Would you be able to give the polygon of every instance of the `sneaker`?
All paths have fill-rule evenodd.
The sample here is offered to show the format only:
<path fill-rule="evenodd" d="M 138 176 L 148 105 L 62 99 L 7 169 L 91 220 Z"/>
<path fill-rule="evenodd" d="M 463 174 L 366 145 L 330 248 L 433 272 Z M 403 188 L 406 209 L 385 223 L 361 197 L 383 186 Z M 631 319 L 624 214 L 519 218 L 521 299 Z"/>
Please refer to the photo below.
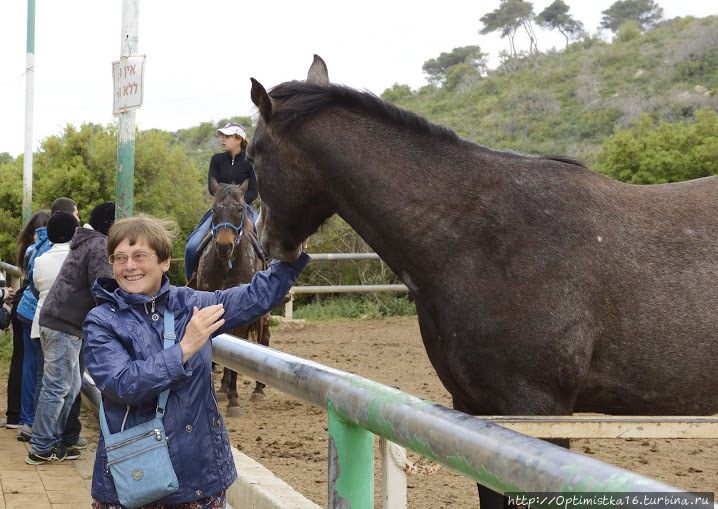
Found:
<path fill-rule="evenodd" d="M 12 423 L 5 421 L 7 420 L 2 419 L 1 421 L 0 419 L 0 427 L 4 426 L 5 427 L 9 429 L 17 429 L 20 425 L 17 423 Z"/>
<path fill-rule="evenodd" d="M 18 430 L 17 437 L 17 441 L 29 442 L 32 436 L 32 428 L 26 424 L 22 424 Z"/>
<path fill-rule="evenodd" d="M 37 454 L 30 452 L 24 461 L 31 465 L 38 465 L 48 463 L 58 463 L 66 459 L 68 453 L 66 448 L 61 445 L 60 446 L 52 448 L 50 452 Z"/>
<path fill-rule="evenodd" d="M 79 458 L 81 454 L 80 450 L 74 447 L 68 447 L 66 450 L 66 455 L 65 459 L 68 460 L 75 460 Z"/>
<path fill-rule="evenodd" d="M 78 440 L 75 444 L 67 447 L 69 448 L 67 449 L 72 448 L 79 450 L 83 450 L 87 448 L 88 446 L 88 441 L 85 437 L 80 436 Z"/>

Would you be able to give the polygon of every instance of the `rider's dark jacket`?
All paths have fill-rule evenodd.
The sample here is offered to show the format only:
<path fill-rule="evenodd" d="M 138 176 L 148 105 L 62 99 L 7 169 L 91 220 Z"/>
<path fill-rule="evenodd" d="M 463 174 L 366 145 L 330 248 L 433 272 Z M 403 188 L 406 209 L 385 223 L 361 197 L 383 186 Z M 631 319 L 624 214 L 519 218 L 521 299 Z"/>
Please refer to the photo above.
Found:
<path fill-rule="evenodd" d="M 244 200 L 246 204 L 251 205 L 258 195 L 258 187 L 255 173 L 252 166 L 246 157 L 246 152 L 242 151 L 233 158 L 230 153 L 224 152 L 213 155 L 210 161 L 208 175 L 208 190 L 212 196 L 211 179 L 213 177 L 220 183 L 232 183 L 240 185 L 249 178 L 249 183 L 248 188 L 244 196 Z"/>
<path fill-rule="evenodd" d="M 170 390 L 163 420 L 168 439 L 171 460 L 179 482 L 179 490 L 155 503 L 160 504 L 176 504 L 189 502 L 217 494 L 229 487 L 237 476 L 224 422 L 217 405 L 212 377 L 212 346 L 210 340 L 184 364 L 180 341 L 193 314 L 193 306 L 200 308 L 221 303 L 224 307 L 225 324 L 214 335 L 255 320 L 279 304 L 308 262 L 310 257 L 303 253 L 297 261 L 290 263 L 273 261 L 267 270 L 256 273 L 251 283 L 222 291 L 204 292 L 185 287 L 172 287 L 165 275 L 159 291 L 155 297 L 124 292 L 112 278 L 98 278 L 92 290 L 98 305 L 90 311 L 83 325 L 85 344 L 83 353 L 90 373 L 101 393 L 110 433 L 125 429 L 154 419 L 158 395 L 166 389 Z M 104 440 L 100 433 L 92 481 L 92 497 L 98 501 L 119 504 L 113 481 L 108 471 Z M 176 344 L 163 350 L 163 313 L 168 304 L 175 317 Z"/>

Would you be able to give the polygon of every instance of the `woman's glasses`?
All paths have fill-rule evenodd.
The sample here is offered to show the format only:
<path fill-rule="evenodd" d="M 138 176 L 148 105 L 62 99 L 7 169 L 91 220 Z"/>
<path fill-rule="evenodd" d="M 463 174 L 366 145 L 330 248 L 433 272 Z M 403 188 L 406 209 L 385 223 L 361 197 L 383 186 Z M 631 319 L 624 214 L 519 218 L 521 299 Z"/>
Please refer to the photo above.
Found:
<path fill-rule="evenodd" d="M 109 256 L 109 263 L 113 265 L 123 265 L 127 263 L 130 256 L 134 263 L 141 264 L 147 262 L 152 256 L 156 256 L 156 253 L 153 251 L 144 250 L 138 249 L 140 250 L 136 250 L 129 255 L 123 252 L 115 253 Z"/>

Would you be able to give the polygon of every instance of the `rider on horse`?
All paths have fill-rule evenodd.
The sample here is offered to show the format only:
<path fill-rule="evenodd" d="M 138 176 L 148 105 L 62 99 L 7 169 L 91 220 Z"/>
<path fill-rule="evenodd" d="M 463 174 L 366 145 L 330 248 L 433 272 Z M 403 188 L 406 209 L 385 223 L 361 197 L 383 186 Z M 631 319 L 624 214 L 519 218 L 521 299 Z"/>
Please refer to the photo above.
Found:
<path fill-rule="evenodd" d="M 208 190 L 210 195 L 214 195 L 210 179 L 215 178 L 218 183 L 234 183 L 239 184 L 249 179 L 249 185 L 244 197 L 247 212 L 252 222 L 256 222 L 258 214 L 251 204 L 257 198 L 258 192 L 256 177 L 252 165 L 247 159 L 245 150 L 248 144 L 247 135 L 243 126 L 238 123 L 228 123 L 225 127 L 217 130 L 217 135 L 221 136 L 224 152 L 215 154 L 211 159 L 208 174 Z M 185 251 L 185 271 L 187 280 L 190 281 L 195 270 L 198 258 L 198 250 L 205 235 L 212 229 L 212 208 L 204 216 L 195 231 L 189 236 Z"/>

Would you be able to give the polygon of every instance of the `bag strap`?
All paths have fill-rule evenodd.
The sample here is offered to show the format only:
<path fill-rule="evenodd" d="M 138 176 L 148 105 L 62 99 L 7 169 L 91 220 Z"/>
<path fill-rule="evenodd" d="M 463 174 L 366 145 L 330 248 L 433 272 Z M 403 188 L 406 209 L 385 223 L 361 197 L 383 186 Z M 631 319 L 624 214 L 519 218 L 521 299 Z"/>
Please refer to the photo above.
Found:
<path fill-rule="evenodd" d="M 169 307 L 169 302 L 165 309 L 164 316 L 163 349 L 166 349 L 174 345 L 176 337 L 174 325 L 174 316 Z M 162 419 L 164 415 L 164 411 L 170 390 L 171 389 L 167 389 L 158 395 L 158 403 L 156 411 L 156 418 Z M 100 406 L 99 413 L 101 430 L 105 438 L 110 435 L 102 401 L 102 397 L 100 397 Z"/>
<path fill-rule="evenodd" d="M 176 337 L 174 323 L 174 316 L 172 312 L 169 308 L 169 301 L 164 312 L 164 331 L 163 335 L 164 341 L 163 348 L 168 348 L 175 344 Z M 159 394 L 158 403 L 156 411 L 156 417 L 161 419 L 164 415 L 164 411 L 170 390 L 168 389 Z"/>

